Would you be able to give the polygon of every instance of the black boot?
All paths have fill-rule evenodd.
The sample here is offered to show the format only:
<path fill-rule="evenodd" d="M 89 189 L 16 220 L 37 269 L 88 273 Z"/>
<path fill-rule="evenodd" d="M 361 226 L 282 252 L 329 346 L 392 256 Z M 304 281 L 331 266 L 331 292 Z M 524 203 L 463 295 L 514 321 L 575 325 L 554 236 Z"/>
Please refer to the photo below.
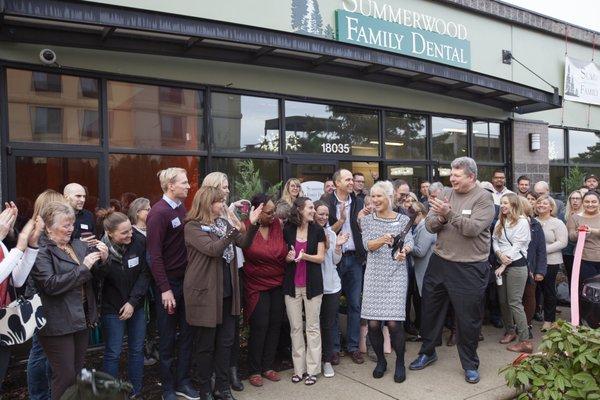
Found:
<path fill-rule="evenodd" d="M 406 377 L 406 372 L 404 362 L 404 357 L 397 357 L 394 376 L 394 381 L 397 383 L 401 383 L 405 381 Z"/>
<path fill-rule="evenodd" d="M 231 388 L 236 391 L 243 391 L 244 387 L 244 386 L 239 376 L 238 372 L 238 368 L 234 366 L 230 368 L 229 375 L 230 380 Z"/>

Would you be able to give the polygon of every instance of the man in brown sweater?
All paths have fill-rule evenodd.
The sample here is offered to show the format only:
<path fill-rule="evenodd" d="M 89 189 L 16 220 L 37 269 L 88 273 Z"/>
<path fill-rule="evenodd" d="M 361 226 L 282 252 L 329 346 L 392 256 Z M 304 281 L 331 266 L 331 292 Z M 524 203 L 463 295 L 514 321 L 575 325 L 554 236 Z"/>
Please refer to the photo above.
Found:
<path fill-rule="evenodd" d="M 426 220 L 426 230 L 437 234 L 437 240 L 423 282 L 421 334 L 424 340 L 418 357 L 410 366 L 410 370 L 419 370 L 436 361 L 435 347 L 441 334 L 447 309 L 450 301 L 454 308 L 457 320 L 458 340 L 457 346 L 466 381 L 470 383 L 479 382 L 477 346 L 482 323 L 482 307 L 489 274 L 490 225 L 494 217 L 494 202 L 491 194 L 477 185 L 477 166 L 474 160 L 468 157 L 462 157 L 454 160 L 451 165 L 452 169 L 450 180 L 452 188 L 439 197 L 430 201 L 430 211 Z"/>

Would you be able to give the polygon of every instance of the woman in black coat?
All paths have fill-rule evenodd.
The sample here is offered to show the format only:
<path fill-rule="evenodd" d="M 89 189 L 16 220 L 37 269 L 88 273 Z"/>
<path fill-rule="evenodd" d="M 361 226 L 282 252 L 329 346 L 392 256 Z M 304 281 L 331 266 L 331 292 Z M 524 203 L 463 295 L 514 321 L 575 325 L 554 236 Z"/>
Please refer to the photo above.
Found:
<path fill-rule="evenodd" d="M 105 234 L 101 241 L 110 249 L 108 259 L 95 272 L 95 276 L 101 280 L 102 293 L 101 298 L 102 323 L 105 346 L 103 370 L 113 376 L 118 378 L 119 372 L 119 363 L 123 340 L 126 332 L 128 341 L 128 377 L 133 386 L 133 395 L 138 396 L 142 389 L 144 359 L 143 348 L 146 330 L 146 325 L 144 307 L 144 300 L 150 281 L 150 273 L 146 258 L 146 245 L 144 236 L 134 236 L 132 230 L 132 224 L 126 215 L 112 210 L 100 210 Z"/>
<path fill-rule="evenodd" d="M 96 301 L 92 283 L 92 270 L 99 261 L 105 262 L 109 254 L 106 245 L 100 242 L 91 247 L 78 239 L 70 239 L 74 229 L 75 214 L 69 205 L 59 202 L 51 202 L 42 210 L 42 218 L 45 224 L 47 242 L 40 248 L 32 274 L 43 304 L 47 323 L 39 333 L 39 340 L 52 367 L 52 386 L 51 390 L 52 400 L 58 400 L 70 386 L 75 383 L 77 373 L 83 368 L 89 337 L 89 328 L 97 323 Z"/>

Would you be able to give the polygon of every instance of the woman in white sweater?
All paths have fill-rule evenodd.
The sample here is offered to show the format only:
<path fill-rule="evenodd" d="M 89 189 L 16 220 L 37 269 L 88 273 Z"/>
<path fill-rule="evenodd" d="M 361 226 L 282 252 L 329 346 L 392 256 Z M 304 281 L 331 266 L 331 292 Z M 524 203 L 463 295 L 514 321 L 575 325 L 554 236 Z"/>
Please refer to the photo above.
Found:
<path fill-rule="evenodd" d="M 549 195 L 541 195 L 536 202 L 537 219 L 540 223 L 544 232 L 546 244 L 547 258 L 547 272 L 543 280 L 540 282 L 543 293 L 544 322 L 542 328 L 542 332 L 547 331 L 555 321 L 556 315 L 557 296 L 556 291 L 556 280 L 557 274 L 563 263 L 562 249 L 566 247 L 568 243 L 568 232 L 565 224 L 560 219 L 556 218 L 557 209 L 555 201 Z"/>
<path fill-rule="evenodd" d="M 529 222 L 523 212 L 521 204 L 516 194 L 509 193 L 502 196 L 500 200 L 500 214 L 499 219 L 495 226 L 492 238 L 494 251 L 499 262 L 499 266 L 495 271 L 496 277 L 503 277 L 503 284 L 498 287 L 498 292 L 506 333 L 499 343 L 508 344 L 518 337 L 518 343 L 510 345 L 506 349 L 511 351 L 531 353 L 533 348 L 529 335 L 527 320 L 523 305 L 522 298 L 528 276 L 527 255 L 528 246 L 531 238 Z"/>

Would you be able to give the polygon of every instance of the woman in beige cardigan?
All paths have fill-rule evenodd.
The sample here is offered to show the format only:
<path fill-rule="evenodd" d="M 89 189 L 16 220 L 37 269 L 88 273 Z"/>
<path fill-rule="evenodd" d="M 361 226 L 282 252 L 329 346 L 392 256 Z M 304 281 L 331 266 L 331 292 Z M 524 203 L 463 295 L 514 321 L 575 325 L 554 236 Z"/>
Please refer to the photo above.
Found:
<path fill-rule="evenodd" d="M 214 371 L 216 375 L 216 387 L 222 399 L 234 400 L 230 390 L 228 373 L 231 347 L 233 345 L 235 329 L 235 318 L 240 315 L 240 306 L 239 285 L 234 245 L 245 249 L 251 243 L 258 228 L 256 224 L 262 209 L 262 204 L 249 214 L 250 225 L 246 233 L 242 234 L 221 217 L 225 199 L 222 191 L 213 187 L 202 187 L 195 195 L 184 230 L 188 257 L 188 264 L 184 280 L 184 293 L 187 323 L 197 328 L 196 337 L 196 345 L 199 379 L 203 398 L 212 398 L 210 379 Z"/>

